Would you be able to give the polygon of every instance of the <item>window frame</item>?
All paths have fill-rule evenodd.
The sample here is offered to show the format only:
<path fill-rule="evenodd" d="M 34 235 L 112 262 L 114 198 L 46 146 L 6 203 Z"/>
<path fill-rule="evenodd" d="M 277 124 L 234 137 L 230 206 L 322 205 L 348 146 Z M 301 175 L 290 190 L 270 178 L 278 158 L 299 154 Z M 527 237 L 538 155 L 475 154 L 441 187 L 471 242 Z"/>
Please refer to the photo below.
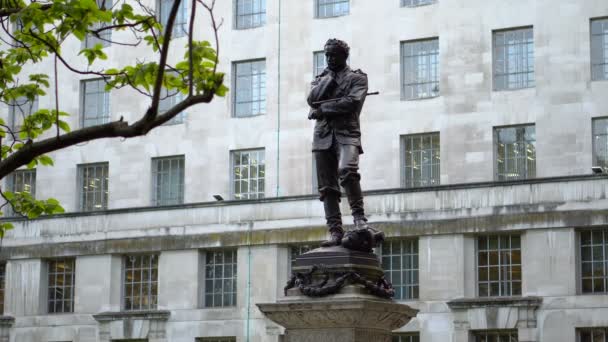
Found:
<path fill-rule="evenodd" d="M 99 35 L 105 39 L 100 39 L 93 35 L 89 33 L 86 34 L 84 39 L 82 43 L 82 48 L 92 48 L 98 43 L 102 44 L 102 49 L 111 46 L 112 29 L 104 31 L 105 32 Z M 113 0 L 95 0 L 99 9 L 102 5 L 108 5 L 105 3 L 109 3 L 109 6 L 106 6 L 106 10 L 112 10 L 114 5 Z M 111 25 L 107 23 L 98 23 L 97 25 L 93 25 L 92 29 L 103 28 Z M 88 41 L 91 40 L 91 42 Z"/>
<path fill-rule="evenodd" d="M 7 264 L 6 260 L 0 260 L 0 316 L 4 315 L 5 305 L 6 283 L 6 276 Z"/>
<path fill-rule="evenodd" d="M 438 3 L 438 0 L 400 0 L 400 7 L 409 8 L 413 8 L 427 6 L 432 5 Z M 412 2 L 418 1 L 418 3 L 416 4 L 409 4 L 408 6 L 407 2 L 414 3 Z M 420 3 L 420 2 L 422 1 L 426 1 L 428 2 Z"/>
<path fill-rule="evenodd" d="M 28 100 L 22 104 L 18 104 L 17 102 L 26 97 L 23 96 L 18 99 L 13 100 L 8 106 L 9 112 L 8 122 L 9 126 L 15 133 L 20 130 L 23 125 L 23 121 L 28 117 L 35 113 L 39 110 L 39 95 L 36 95 L 33 101 Z M 16 126 L 17 107 L 23 116 L 22 125 Z M 22 111 L 22 106 L 29 106 L 29 112 Z M 9 133 L 6 137 L 10 137 Z"/>
<path fill-rule="evenodd" d="M 267 7 L 266 0 L 252 0 L 252 12 L 247 14 L 238 14 L 239 6 L 239 2 L 247 0 L 233 0 L 233 29 L 238 30 L 244 30 L 253 29 L 266 26 L 267 20 Z M 243 27 L 239 26 L 239 18 L 241 17 L 250 16 L 254 17 L 256 15 L 260 15 L 260 21 L 259 25 L 255 25 Z M 260 2 L 260 8 L 263 4 L 263 12 L 253 12 L 253 2 L 257 1 Z"/>
<path fill-rule="evenodd" d="M 109 162 L 96 162 L 92 163 L 85 163 L 77 165 L 77 180 L 76 184 L 77 188 L 76 190 L 77 198 L 77 207 L 80 212 L 88 212 L 101 211 L 109 209 Z M 105 208 L 103 205 L 103 180 L 102 183 L 102 208 L 94 210 L 84 210 L 84 204 L 83 199 L 84 177 L 83 173 L 85 168 L 90 167 L 96 167 L 98 166 L 106 166 L 107 168 L 106 176 L 107 180 L 105 182 L 107 189 L 106 188 L 107 195 L 105 199 Z"/>
<path fill-rule="evenodd" d="M 598 331 L 602 333 L 603 333 L 604 341 L 608 342 L 608 326 L 601 326 L 599 327 L 576 327 L 576 341 L 579 342 L 584 342 L 582 336 L 580 336 L 584 333 L 592 333 Z"/>
<path fill-rule="evenodd" d="M 517 232 L 502 232 L 498 234 L 494 233 L 475 235 L 475 289 L 476 297 L 481 298 L 504 298 L 521 296 L 523 292 L 523 285 L 524 281 L 523 274 L 523 246 L 524 234 Z M 513 248 L 512 247 L 512 237 L 519 237 L 519 252 L 520 264 L 513 264 L 511 256 L 508 264 L 501 262 L 501 251 L 506 250 L 501 247 L 501 242 L 500 238 L 509 237 L 509 246 L 508 251 L 518 250 Z M 503 267 L 509 267 L 510 270 L 514 265 L 520 267 L 520 280 L 509 279 L 510 294 L 503 296 L 501 284 L 505 282 L 501 280 L 501 271 Z M 498 264 L 494 266 L 498 268 L 499 279 L 496 281 L 490 280 L 490 267 L 493 266 L 489 262 L 490 257 L 488 252 L 495 251 L 498 255 Z M 488 295 L 484 296 L 480 295 L 480 287 L 482 282 L 479 276 L 480 267 L 486 267 L 488 270 L 488 280 L 484 281 L 488 286 Z M 480 265 L 479 253 L 481 252 L 480 247 L 480 238 L 484 238 L 488 240 L 488 249 L 484 249 L 488 255 L 488 262 L 483 266 Z M 494 250 L 489 249 L 489 238 L 498 237 L 497 248 Z M 490 285 L 493 282 L 498 282 L 499 295 L 492 295 Z M 513 285 L 514 282 L 519 282 L 519 294 L 514 294 Z"/>
<path fill-rule="evenodd" d="M 577 287 L 579 289 L 578 293 L 581 295 L 604 295 L 608 294 L 608 228 L 604 227 L 594 227 L 592 228 L 585 228 L 577 230 Z M 593 239 L 593 233 L 601 230 L 603 242 L 600 246 L 603 246 L 602 250 L 603 252 L 603 260 L 600 261 L 603 265 L 604 275 L 603 277 L 598 276 L 584 277 L 586 278 L 590 278 L 592 282 L 598 278 L 603 280 L 603 291 L 596 291 L 593 289 L 590 291 L 585 291 L 583 283 L 584 279 L 583 274 L 583 265 L 585 262 L 583 259 L 583 247 L 588 246 L 591 250 L 591 259 L 586 263 L 591 263 L 592 271 L 593 273 L 593 265 L 595 262 L 595 258 L 593 255 L 593 247 L 600 245 L 598 244 L 583 245 L 582 236 L 583 233 L 587 232 L 591 234 L 591 239 Z"/>
<path fill-rule="evenodd" d="M 32 181 L 33 179 L 33 184 L 29 184 L 30 186 L 30 191 L 26 191 L 34 198 L 36 198 L 36 187 L 37 167 L 32 169 L 18 169 L 10 173 L 6 179 L 5 183 L 6 185 L 6 189 L 11 192 L 22 192 L 25 190 L 17 191 L 15 189 L 15 179 L 17 176 L 17 174 L 22 174 L 22 180 L 26 176 Z M 5 211 L 5 215 L 8 217 L 16 215 L 12 207 L 13 206 L 8 205 Z M 25 182 L 20 183 L 24 185 L 27 183 Z"/>
<path fill-rule="evenodd" d="M 233 91 L 231 96 L 232 104 L 232 115 L 231 113 L 232 118 L 236 118 L 240 119 L 247 118 L 262 116 L 267 114 L 267 83 L 268 75 L 267 71 L 266 58 L 257 58 L 248 60 L 232 61 L 232 79 L 231 83 Z M 259 110 L 259 113 L 255 114 L 241 115 L 237 115 L 237 95 L 238 91 L 237 86 L 238 79 L 237 70 L 237 66 L 240 64 L 260 62 L 263 61 L 264 63 L 264 99 L 258 102 L 264 103 L 264 111 Z M 251 100 L 246 102 L 250 103 L 255 102 Z M 253 92 L 252 87 L 249 92 Z M 260 85 L 260 94 L 262 88 Z"/>
<path fill-rule="evenodd" d="M 57 314 L 74 313 L 75 301 L 75 292 L 76 288 L 75 284 L 76 272 L 76 258 L 70 257 L 64 258 L 54 258 L 46 260 L 47 292 L 46 303 L 47 311 L 46 309 L 47 314 Z M 70 288 L 70 296 L 67 300 L 64 298 L 58 301 L 51 299 L 50 292 L 53 289 L 61 288 L 64 294 L 66 288 Z M 65 272 L 60 273 L 58 272 L 52 272 L 52 267 L 53 263 L 60 263 L 58 262 L 70 263 L 71 269 L 71 273 Z M 51 311 L 51 301 L 60 302 L 62 309 L 61 311 Z M 63 286 L 51 286 L 52 282 L 56 284 L 58 275 L 63 275 L 63 279 L 64 281 Z M 71 282 L 68 286 L 65 282 L 67 274 L 71 274 Z M 65 303 L 70 301 L 71 305 L 69 310 L 65 311 Z M 54 275 L 56 280 L 53 282 L 51 280 Z"/>
<path fill-rule="evenodd" d="M 385 278 L 390 279 L 391 283 L 393 282 L 392 278 L 386 274 L 388 272 L 399 272 L 402 280 L 398 285 L 392 284 L 394 288 L 399 287 L 403 288 L 402 296 L 397 296 L 397 290 L 395 294 L 394 300 L 403 301 L 416 301 L 420 299 L 420 241 L 419 237 L 416 236 L 412 237 L 405 237 L 393 238 L 385 240 L 380 248 L 376 248 L 377 253 L 380 260 L 381 267 L 383 268 Z M 387 257 L 383 251 L 386 243 L 399 243 L 400 254 L 391 253 L 390 257 L 399 256 L 400 267 L 398 268 L 384 267 L 384 258 Z M 411 272 L 416 275 L 417 282 L 410 281 L 409 283 L 405 281 L 405 273 L 407 273 Z M 405 248 L 404 243 L 411 244 L 410 248 L 415 247 L 415 253 L 412 248 L 412 253 L 403 253 Z M 410 268 L 406 268 L 405 258 L 411 258 Z M 417 260 L 417 264 L 414 265 L 413 259 Z M 406 297 L 406 292 L 410 294 Z M 391 246 L 391 251 L 392 253 L 392 244 Z"/>
<path fill-rule="evenodd" d="M 441 185 L 441 135 L 440 131 L 433 131 L 426 133 L 420 133 L 408 134 L 400 135 L 400 171 L 401 187 L 409 189 L 409 188 L 428 187 L 437 186 Z M 419 137 L 424 137 L 429 135 L 431 139 L 431 150 L 436 151 L 439 156 L 438 171 L 436 182 L 435 184 L 426 185 L 422 186 L 408 186 L 406 174 L 407 170 L 406 159 L 407 148 L 406 139 L 410 138 Z M 437 136 L 438 144 L 437 149 L 433 149 L 433 143 L 435 134 Z M 432 161 L 435 154 L 431 154 L 433 155 L 429 159 L 431 160 L 430 164 L 432 175 L 432 168 L 434 164 Z M 428 182 L 433 182 L 432 178 L 425 181 Z M 422 177 L 419 182 L 423 181 Z"/>
<path fill-rule="evenodd" d="M 234 247 L 229 248 L 213 249 L 208 249 L 202 250 L 204 262 L 202 267 L 203 281 L 202 286 L 201 305 L 203 309 L 234 308 L 238 307 L 238 261 L 239 253 L 238 248 Z M 215 298 L 210 306 L 206 297 L 208 296 L 215 297 L 216 294 L 213 290 L 213 286 L 212 287 L 212 291 L 208 292 L 208 281 L 211 281 L 214 286 L 217 280 L 222 281 L 221 302 L 219 305 L 215 305 Z M 215 257 L 215 253 L 222 253 L 222 278 L 215 277 L 215 268 L 217 265 L 214 260 L 210 264 L 210 254 Z M 234 269 L 232 272 L 232 278 L 223 278 L 225 265 L 231 265 Z M 233 291 L 225 291 L 224 283 L 227 279 L 232 281 Z M 228 252 L 232 253 L 233 262 L 229 264 L 225 262 L 225 253 Z M 224 305 L 224 297 L 232 294 L 233 293 L 234 297 L 231 297 L 232 305 Z M 210 279 L 207 275 L 207 267 L 212 267 L 214 270 L 214 277 Z"/>
<path fill-rule="evenodd" d="M 420 333 L 418 332 L 408 332 L 406 333 L 393 333 L 391 337 L 391 342 L 420 342 Z"/>
<path fill-rule="evenodd" d="M 536 88 L 536 45 L 534 25 L 528 25 L 526 26 L 522 26 L 492 30 L 491 36 L 492 70 L 492 92 L 510 91 L 514 91 L 532 88 Z M 513 73 L 505 72 L 497 75 L 497 64 L 498 56 L 497 52 L 496 35 L 509 32 L 522 31 L 524 30 L 531 30 L 532 38 L 532 71 L 523 72 L 519 71 Z M 515 74 L 532 74 L 533 78 L 532 81 L 526 78 L 526 85 L 524 86 L 513 88 L 509 88 L 508 85 L 503 88 L 499 88 L 497 85 L 497 77 L 502 76 L 508 77 Z M 506 67 L 508 58 L 505 58 L 503 71 Z M 518 46 L 523 45 L 527 45 L 528 42 L 518 43 Z M 519 56 L 517 57 L 523 60 L 524 56 Z M 525 59 L 527 59 L 526 55 Z"/>
<path fill-rule="evenodd" d="M 189 5 L 189 1 L 181 0 L 180 7 L 177 12 L 172 31 L 171 35 L 171 39 L 176 39 L 186 37 L 188 36 L 189 24 L 189 12 L 190 8 Z M 165 30 L 165 23 L 163 23 L 163 17 L 162 6 L 163 0 L 155 0 L 156 10 L 156 17 L 158 21 L 163 27 L 163 34 Z M 183 19 L 186 21 L 183 23 L 179 23 L 178 21 L 180 18 L 179 14 L 183 9 Z M 176 25 L 181 25 L 182 32 L 176 33 L 180 28 Z"/>
<path fill-rule="evenodd" d="M 489 329 L 487 330 L 472 330 L 472 340 L 475 342 L 479 342 L 482 337 L 480 336 L 481 334 L 486 335 L 486 339 L 488 335 L 498 336 L 496 337 L 498 338 L 506 335 L 510 338 L 512 334 L 515 334 L 516 341 L 519 341 L 518 330 L 516 329 Z"/>
<path fill-rule="evenodd" d="M 538 161 L 536 142 L 537 144 L 536 129 L 536 123 L 527 123 L 523 124 L 520 124 L 504 126 L 493 126 L 493 158 L 494 180 L 498 182 L 504 182 L 524 180 L 534 179 L 538 177 L 537 174 L 537 159 Z M 511 179 L 506 179 L 500 180 L 499 171 L 498 159 L 499 151 L 499 142 L 498 131 L 502 129 L 519 128 L 525 128 L 529 127 L 534 127 L 534 138 L 533 142 L 534 150 L 534 175 L 531 177 L 530 172 L 527 161 L 525 167 L 525 176 Z M 527 143 L 528 143 L 528 140 L 522 140 Z"/>
<path fill-rule="evenodd" d="M 186 167 L 185 162 L 185 155 L 173 155 L 169 156 L 165 156 L 155 157 L 151 158 L 151 206 L 159 206 L 178 205 L 184 203 L 185 193 L 185 171 Z M 159 198 L 157 198 L 157 191 L 155 191 L 158 187 L 158 179 L 159 173 L 157 170 L 157 163 L 164 161 L 169 161 L 171 166 L 172 161 L 178 161 L 178 169 L 181 161 L 181 170 L 177 170 L 182 172 L 178 177 L 177 202 L 178 203 L 167 203 L 161 204 Z M 173 170 L 170 170 L 168 173 L 172 174 Z M 181 183 L 178 182 L 181 178 Z M 171 189 L 172 192 L 175 189 Z"/>
<path fill-rule="evenodd" d="M 599 64 L 594 64 L 593 55 L 594 48 L 593 43 L 593 36 L 594 38 L 593 29 L 593 21 L 606 21 L 606 25 L 608 25 L 608 16 L 603 16 L 605 17 L 600 17 L 590 18 L 589 24 L 590 52 L 590 73 L 591 81 L 594 82 L 608 81 L 608 72 L 604 72 L 604 77 L 596 78 L 593 71 L 595 65 L 605 65 L 606 68 L 608 68 L 608 51 L 604 58 L 604 62 Z M 603 35 L 605 40 L 607 40 L 603 43 L 608 45 L 608 33 Z"/>
<path fill-rule="evenodd" d="M 350 0 L 328 0 L 333 2 L 328 4 L 327 3 L 323 4 L 319 2 L 324 0 L 314 0 L 314 18 L 317 19 L 325 19 L 336 18 L 350 15 L 351 11 L 351 5 L 352 5 Z M 348 5 L 348 10 L 345 12 L 340 14 L 328 16 L 321 16 L 320 13 L 320 9 L 322 5 L 331 5 L 336 4 L 339 3 L 347 3 Z"/>
<path fill-rule="evenodd" d="M 255 200 L 264 199 L 266 196 L 266 149 L 263 147 L 259 148 L 238 149 L 230 151 L 230 170 L 229 168 L 230 176 L 230 198 L 233 200 Z M 248 198 L 244 199 L 240 198 L 236 198 L 235 183 L 236 179 L 235 178 L 234 170 L 235 166 L 235 153 L 240 153 L 243 152 L 264 152 L 264 174 L 263 178 L 259 176 L 259 167 L 260 163 L 258 161 L 258 173 L 256 178 L 258 179 L 262 178 L 264 186 L 264 191 L 260 192 L 258 187 L 258 193 L 261 193 L 255 198 Z M 251 180 L 251 175 L 247 178 Z"/>
<path fill-rule="evenodd" d="M 591 120 L 592 126 L 591 124 L 592 154 L 592 166 L 598 166 L 602 167 L 606 171 L 608 171 L 608 128 L 604 134 L 596 134 L 595 123 L 604 120 L 606 121 L 606 127 L 608 127 L 608 116 L 603 116 L 601 117 L 593 117 Z M 600 137 L 605 136 L 607 141 L 606 152 L 606 165 L 600 165 L 598 161 L 598 146 L 596 142 L 596 137 Z"/>
<path fill-rule="evenodd" d="M 160 257 L 159 253 L 151 252 L 153 253 L 135 253 L 123 254 L 121 260 L 122 265 L 121 270 L 121 310 L 129 312 L 147 310 L 158 310 L 158 305 L 159 283 Z M 146 284 L 149 293 L 147 298 L 150 302 L 151 297 L 155 297 L 155 302 L 146 308 L 141 308 L 142 300 L 140 300 L 139 307 L 135 309 L 133 302 L 131 308 L 127 308 L 127 293 L 126 289 L 128 284 L 127 281 L 127 257 L 154 257 L 156 260 L 156 281 L 151 280 L 153 270 L 151 260 L 149 262 L 148 272 L 150 272 L 149 280 Z M 156 283 L 156 294 L 152 294 L 153 283 Z M 131 268 L 134 270 L 140 270 L 140 275 L 145 268 Z M 130 285 L 136 284 L 135 282 L 131 282 Z M 138 297 L 143 297 L 140 292 Z M 130 296 L 131 298 L 135 298 L 137 296 Z M 132 294 L 136 292 L 131 291 Z M 142 290 L 141 286 L 139 290 Z"/>
<path fill-rule="evenodd" d="M 431 37 L 400 41 L 399 46 L 400 81 L 400 101 L 413 101 L 433 99 L 441 96 L 440 57 L 441 59 L 440 43 L 439 36 Z M 418 44 L 429 43 L 431 42 L 436 42 L 437 47 L 436 54 L 426 51 L 423 56 L 428 56 L 429 64 L 424 66 L 428 70 L 426 74 L 432 74 L 431 70 L 433 66 L 432 57 L 436 55 L 437 60 L 435 74 L 437 78 L 436 81 L 430 79 L 420 83 L 412 83 L 406 84 L 406 57 L 415 58 L 415 56 L 405 56 L 405 47 L 409 44 Z M 436 95 L 422 96 L 416 95 L 411 98 L 406 97 L 406 88 L 409 86 L 424 85 L 428 84 L 431 85 L 436 83 L 437 90 Z"/>
<path fill-rule="evenodd" d="M 104 78 L 93 78 L 89 79 L 80 79 L 80 109 L 79 122 L 81 128 L 90 127 L 103 124 L 110 122 L 112 118 L 111 105 L 111 100 L 110 98 L 111 92 L 104 89 L 103 93 L 101 93 L 104 98 L 103 101 L 107 103 L 107 116 L 101 116 L 103 117 L 96 116 L 95 119 L 96 123 L 94 124 L 86 125 L 86 120 L 85 116 L 86 108 L 86 84 L 92 82 L 100 81 L 104 81 Z M 104 110 L 106 106 L 104 103 Z"/>

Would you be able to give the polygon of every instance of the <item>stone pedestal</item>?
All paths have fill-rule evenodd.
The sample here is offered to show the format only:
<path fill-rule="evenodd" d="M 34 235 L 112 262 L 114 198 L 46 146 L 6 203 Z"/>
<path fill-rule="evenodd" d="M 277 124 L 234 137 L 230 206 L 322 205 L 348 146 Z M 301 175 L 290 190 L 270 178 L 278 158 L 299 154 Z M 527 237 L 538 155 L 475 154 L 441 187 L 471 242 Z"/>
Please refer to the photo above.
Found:
<path fill-rule="evenodd" d="M 406 324 L 417 314 L 417 310 L 371 294 L 386 293 L 383 289 L 378 290 L 375 285 L 382 281 L 382 273 L 377 256 L 371 253 L 354 252 L 340 247 L 316 249 L 301 256 L 296 259 L 293 276 L 286 288 L 286 297 L 275 303 L 257 304 L 258 308 L 271 320 L 286 329 L 284 342 L 390 342 L 392 331 Z"/>

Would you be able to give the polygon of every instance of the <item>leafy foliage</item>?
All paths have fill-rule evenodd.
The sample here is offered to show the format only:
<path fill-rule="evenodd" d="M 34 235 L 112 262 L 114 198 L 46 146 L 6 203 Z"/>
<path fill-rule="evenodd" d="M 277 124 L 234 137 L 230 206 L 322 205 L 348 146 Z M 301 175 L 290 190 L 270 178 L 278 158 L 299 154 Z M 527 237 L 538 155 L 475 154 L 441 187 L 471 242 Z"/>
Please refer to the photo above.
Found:
<path fill-rule="evenodd" d="M 128 127 L 133 129 L 121 135 L 127 137 L 145 134 L 148 127 L 155 127 L 161 124 L 156 120 L 159 92 L 158 81 L 168 90 L 185 94 L 188 105 L 210 101 L 214 95 L 225 96 L 228 89 L 223 85 L 224 74 L 217 71 L 218 54 L 208 41 L 192 41 L 186 46 L 183 60 L 171 65 L 165 63 L 169 50 L 167 32 L 172 32 L 170 27 L 164 28 L 156 19 L 156 14 L 137 0 L 132 3 L 140 5 L 136 8 L 123 0 L 116 1 L 106 0 L 55 0 L 30 2 L 22 0 L 5 0 L 0 2 L 0 21 L 4 35 L 0 48 L 0 101 L 13 108 L 19 108 L 41 96 L 51 96 L 56 108 L 41 108 L 32 113 L 21 110 L 21 126 L 8 124 L 0 117 L 0 177 L 4 177 L 19 167 L 53 166 L 53 159 L 45 153 L 66 147 L 66 137 L 77 137 L 76 142 L 85 141 L 90 131 L 90 140 L 112 135 L 93 126 L 73 131 L 66 118 L 76 114 L 63 111 L 55 104 L 61 103 L 55 94 L 48 94 L 52 83 L 58 82 L 53 75 L 30 72 L 36 64 L 48 66 L 61 64 L 73 73 L 93 77 L 103 78 L 106 83 L 106 90 L 110 91 L 126 87 L 137 90 L 141 95 L 150 98 L 152 105 L 139 121 Z M 31 219 L 44 215 L 49 215 L 64 212 L 60 204 L 56 199 L 37 200 L 27 192 L 12 192 L 1 189 L 0 194 L 15 211 Z M 138 61 L 131 65 L 123 65 L 105 69 L 97 65 L 108 58 L 102 42 L 110 40 L 114 36 L 119 36 L 122 41 L 108 41 L 125 49 L 147 49 L 158 61 Z M 208 10 L 212 18 L 217 43 L 217 28 L 213 15 L 214 0 L 208 5 L 202 0 L 195 0 L 192 7 L 199 3 Z M 12 223 L 2 221 L 0 225 L 0 238 L 12 227 Z M 74 51 L 74 39 L 81 42 L 79 51 Z M 82 70 L 74 65 L 87 64 L 87 69 Z M 93 39 L 96 43 L 90 46 L 88 39 Z M 136 125 L 146 120 L 146 125 Z"/>

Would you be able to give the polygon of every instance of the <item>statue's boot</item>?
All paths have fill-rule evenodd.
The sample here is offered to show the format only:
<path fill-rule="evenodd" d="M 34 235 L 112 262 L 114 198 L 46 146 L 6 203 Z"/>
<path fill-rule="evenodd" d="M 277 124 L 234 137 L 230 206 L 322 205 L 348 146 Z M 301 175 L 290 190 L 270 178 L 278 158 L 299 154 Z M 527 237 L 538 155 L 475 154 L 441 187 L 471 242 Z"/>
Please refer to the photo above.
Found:
<path fill-rule="evenodd" d="M 328 228 L 329 226 L 330 237 L 328 240 L 321 243 L 321 247 L 329 247 L 341 245 L 341 241 L 344 235 L 344 231 L 342 227 L 341 213 L 339 206 L 340 193 L 331 192 L 327 194 L 324 198 L 324 207 L 327 223 Z"/>
<path fill-rule="evenodd" d="M 351 177 L 347 177 L 340 183 L 345 189 L 353 218 L 355 229 L 369 229 L 372 237 L 372 245 L 376 246 L 384 240 L 384 233 L 376 230 L 367 224 L 367 219 L 364 212 L 364 205 L 362 192 L 360 184 L 360 177 L 358 173 L 350 173 Z"/>

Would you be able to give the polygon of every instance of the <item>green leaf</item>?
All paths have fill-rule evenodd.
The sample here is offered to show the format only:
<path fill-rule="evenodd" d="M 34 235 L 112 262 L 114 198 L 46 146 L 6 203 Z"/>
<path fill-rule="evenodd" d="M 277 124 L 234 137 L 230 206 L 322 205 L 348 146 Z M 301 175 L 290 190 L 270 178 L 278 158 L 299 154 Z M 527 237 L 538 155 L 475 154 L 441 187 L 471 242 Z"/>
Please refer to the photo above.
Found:
<path fill-rule="evenodd" d="M 53 159 L 46 155 L 42 155 L 38 157 L 39 161 L 42 165 L 49 166 L 53 166 L 54 164 Z"/>
<path fill-rule="evenodd" d="M 65 132 L 70 132 L 70 127 L 68 123 L 62 120 L 59 120 L 58 123 L 59 128 Z"/>

